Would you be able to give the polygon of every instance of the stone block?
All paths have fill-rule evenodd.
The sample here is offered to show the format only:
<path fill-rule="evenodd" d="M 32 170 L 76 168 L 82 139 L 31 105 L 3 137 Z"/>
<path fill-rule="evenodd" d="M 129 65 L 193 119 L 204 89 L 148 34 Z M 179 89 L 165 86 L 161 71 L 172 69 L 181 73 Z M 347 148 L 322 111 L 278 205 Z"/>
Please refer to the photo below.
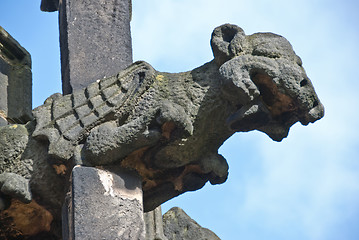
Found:
<path fill-rule="evenodd" d="M 101 239 L 122 240 L 145 239 L 145 227 L 143 215 L 142 198 L 141 180 L 135 173 L 122 170 L 116 170 L 111 172 L 90 167 L 74 167 L 72 174 L 72 185 L 70 194 L 67 200 L 67 207 L 64 208 L 65 214 L 68 210 L 68 214 L 63 221 L 64 225 L 64 229 L 63 233 L 64 239 L 81 240 Z"/>
<path fill-rule="evenodd" d="M 0 127 L 9 123 L 25 123 L 32 119 L 32 84 L 31 61 L 30 55 L 24 48 L 1 27 L 0 28 Z"/>
<path fill-rule="evenodd" d="M 132 63 L 132 48 L 130 28 L 131 8 L 131 1 L 127 0 L 62 0 L 59 6 L 59 18 L 62 74 L 63 90 L 63 94 L 69 94 L 74 90 L 82 88 L 97 80 L 114 75 L 128 66 Z M 42 1 L 45 3 L 50 1 Z"/>

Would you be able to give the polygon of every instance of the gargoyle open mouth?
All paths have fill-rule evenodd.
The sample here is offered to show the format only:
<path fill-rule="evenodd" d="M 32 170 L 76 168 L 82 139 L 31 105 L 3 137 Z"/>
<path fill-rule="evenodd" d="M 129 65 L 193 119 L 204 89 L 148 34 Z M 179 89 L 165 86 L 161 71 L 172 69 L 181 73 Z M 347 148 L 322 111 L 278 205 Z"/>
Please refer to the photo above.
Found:
<path fill-rule="evenodd" d="M 250 131 L 256 129 L 265 133 L 272 139 L 275 141 L 280 141 L 288 135 L 289 130 L 292 125 L 299 121 L 303 125 L 307 125 L 323 117 L 324 113 L 324 107 L 314 94 L 308 98 L 311 103 L 301 104 L 298 99 L 294 99 L 279 88 L 271 76 L 260 70 L 253 70 L 250 75 L 251 80 L 257 87 L 260 93 L 259 97 L 252 102 L 247 106 L 243 106 L 234 114 L 229 118 L 227 122 L 232 130 L 237 131 Z M 305 87 L 309 81 L 307 79 L 305 83 L 303 79 L 300 83 L 300 87 Z M 304 109 L 302 105 L 306 106 Z"/>
<path fill-rule="evenodd" d="M 273 80 L 268 74 L 262 73 L 256 73 L 251 75 L 251 79 L 255 84 L 258 88 L 260 92 L 260 97 L 263 101 L 265 105 L 268 109 L 271 115 L 271 118 L 279 122 L 286 122 L 287 118 L 299 108 L 293 99 L 279 90 L 278 87 Z"/>
<path fill-rule="evenodd" d="M 298 103 L 289 96 L 284 93 L 278 88 L 277 84 L 273 81 L 272 77 L 262 71 L 253 71 L 251 75 L 251 79 L 258 89 L 260 93 L 259 97 L 247 106 L 243 106 L 234 114 L 229 118 L 227 122 L 232 130 L 237 131 L 242 131 L 244 132 L 256 129 L 266 133 L 271 138 L 276 141 L 280 141 L 288 135 L 289 129 L 293 124 L 300 120 L 300 113 Z"/>

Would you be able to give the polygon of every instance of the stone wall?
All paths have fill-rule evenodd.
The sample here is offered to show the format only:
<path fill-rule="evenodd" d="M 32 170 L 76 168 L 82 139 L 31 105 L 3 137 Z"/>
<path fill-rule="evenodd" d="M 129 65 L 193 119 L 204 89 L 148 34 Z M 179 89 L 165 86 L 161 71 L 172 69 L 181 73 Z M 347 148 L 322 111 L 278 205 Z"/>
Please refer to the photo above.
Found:
<path fill-rule="evenodd" d="M 32 118 L 32 84 L 31 61 L 30 55 L 26 50 L 1 27 L 0 28 L 0 126 L 6 125 L 9 123 L 24 123 L 28 121 Z"/>

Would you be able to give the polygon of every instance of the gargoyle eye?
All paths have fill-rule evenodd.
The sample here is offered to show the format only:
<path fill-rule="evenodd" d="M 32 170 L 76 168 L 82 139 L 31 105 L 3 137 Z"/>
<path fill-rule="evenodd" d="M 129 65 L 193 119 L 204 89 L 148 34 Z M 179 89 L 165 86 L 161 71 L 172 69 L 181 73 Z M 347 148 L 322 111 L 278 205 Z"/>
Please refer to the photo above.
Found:
<path fill-rule="evenodd" d="M 307 85 L 308 84 L 308 80 L 307 79 L 303 79 L 300 83 L 300 87 L 303 87 Z"/>

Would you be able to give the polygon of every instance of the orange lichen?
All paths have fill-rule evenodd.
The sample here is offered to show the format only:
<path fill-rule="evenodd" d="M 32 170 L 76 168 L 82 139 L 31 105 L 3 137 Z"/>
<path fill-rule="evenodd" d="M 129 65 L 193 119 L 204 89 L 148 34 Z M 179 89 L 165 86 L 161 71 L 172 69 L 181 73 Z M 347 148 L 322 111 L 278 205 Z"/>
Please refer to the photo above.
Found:
<path fill-rule="evenodd" d="M 162 136 L 168 140 L 169 140 L 172 132 L 175 128 L 176 126 L 174 122 L 165 122 L 162 126 Z"/>
<path fill-rule="evenodd" d="M 130 169 L 135 169 L 141 175 L 142 175 L 141 173 L 146 171 L 147 169 L 143 161 L 141 160 L 145 152 L 148 148 L 149 147 L 145 147 L 135 151 L 130 154 L 123 160 L 122 159 L 121 165 L 122 167 Z"/>
<path fill-rule="evenodd" d="M 296 107 L 294 102 L 292 98 L 285 94 L 279 91 L 276 83 L 272 79 L 269 75 L 262 73 L 256 73 L 252 78 L 253 82 L 257 85 L 261 93 L 261 96 L 264 102 L 267 106 L 273 117 L 274 118 L 278 117 L 283 113 L 288 112 L 295 111 Z"/>
<path fill-rule="evenodd" d="M 58 165 L 55 164 L 51 166 L 55 169 L 57 175 L 61 175 L 62 176 L 66 175 L 67 169 L 67 167 L 63 164 Z"/>
<path fill-rule="evenodd" d="M 52 220 L 53 222 L 53 217 L 50 212 L 43 207 L 36 203 L 34 200 L 29 204 L 25 204 L 16 199 L 12 199 L 10 207 L 0 213 L 0 222 L 8 232 L 15 233 L 19 235 L 33 236 L 41 232 L 46 232 L 50 231 Z"/>

